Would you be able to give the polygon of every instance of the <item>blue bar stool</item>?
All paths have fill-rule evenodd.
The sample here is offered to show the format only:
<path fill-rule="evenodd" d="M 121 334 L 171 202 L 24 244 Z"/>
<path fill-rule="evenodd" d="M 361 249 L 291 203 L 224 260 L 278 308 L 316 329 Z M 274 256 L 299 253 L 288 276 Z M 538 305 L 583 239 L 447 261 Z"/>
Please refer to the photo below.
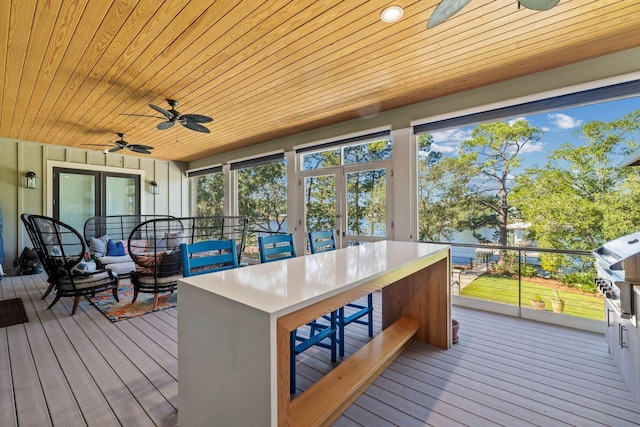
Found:
<path fill-rule="evenodd" d="M 336 362 L 337 358 L 336 356 L 337 342 L 336 334 L 337 328 L 337 313 L 334 311 L 328 315 L 329 325 L 317 321 L 313 321 L 307 324 L 310 328 L 309 336 L 304 336 L 296 330 L 291 331 L 290 336 L 290 394 L 296 393 L 296 372 L 295 359 L 297 355 L 305 351 L 314 345 L 330 349 L 331 351 L 331 362 Z M 260 259 L 262 263 L 277 261 L 296 257 L 296 253 L 292 235 L 289 234 L 285 235 L 273 235 L 259 238 L 258 242 Z M 331 339 L 329 344 L 321 342 L 327 338 Z"/>
<path fill-rule="evenodd" d="M 338 320 L 337 318 L 339 355 L 344 357 L 344 327 L 352 323 L 356 323 L 368 326 L 368 332 L 369 338 L 373 336 L 373 295 L 368 293 L 366 306 L 354 303 L 350 303 L 345 306 L 349 309 L 349 314 L 345 314 L 345 307 L 341 307 L 338 311 Z M 333 230 L 309 232 L 308 237 L 310 245 L 310 250 L 312 254 L 328 251 L 336 249 L 335 238 Z M 363 316 L 367 316 L 367 320 L 362 320 Z"/>

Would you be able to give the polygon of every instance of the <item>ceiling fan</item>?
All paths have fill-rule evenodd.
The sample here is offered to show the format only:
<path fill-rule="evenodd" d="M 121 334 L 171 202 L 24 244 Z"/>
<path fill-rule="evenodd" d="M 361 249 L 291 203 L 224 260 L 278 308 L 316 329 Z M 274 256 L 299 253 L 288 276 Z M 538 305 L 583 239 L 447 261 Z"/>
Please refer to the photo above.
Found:
<path fill-rule="evenodd" d="M 428 21 L 427 26 L 428 29 L 432 28 L 447 20 L 465 7 L 471 0 L 441 0 Z M 529 9 L 540 11 L 548 10 L 556 6 L 561 0 L 517 0 L 518 7 L 522 6 Z"/>
<path fill-rule="evenodd" d="M 104 154 L 113 153 L 125 149 L 138 153 L 147 154 L 151 154 L 153 147 L 145 145 L 135 144 L 131 144 L 127 143 L 124 139 L 126 135 L 123 133 L 116 133 L 121 139 L 114 141 L 107 141 L 115 145 L 114 147 L 104 150 Z M 89 146 L 104 146 L 104 144 L 82 144 Z"/>
<path fill-rule="evenodd" d="M 155 116 L 131 114 L 129 115 L 148 117 L 167 119 L 157 125 L 157 129 L 164 130 L 172 127 L 176 122 L 191 130 L 204 133 L 210 133 L 209 129 L 200 124 L 214 121 L 211 117 L 197 114 L 182 114 L 174 109 L 179 105 L 178 101 L 170 99 L 166 99 L 171 109 L 166 110 L 154 104 L 147 104 L 153 109 L 163 116 Z"/>

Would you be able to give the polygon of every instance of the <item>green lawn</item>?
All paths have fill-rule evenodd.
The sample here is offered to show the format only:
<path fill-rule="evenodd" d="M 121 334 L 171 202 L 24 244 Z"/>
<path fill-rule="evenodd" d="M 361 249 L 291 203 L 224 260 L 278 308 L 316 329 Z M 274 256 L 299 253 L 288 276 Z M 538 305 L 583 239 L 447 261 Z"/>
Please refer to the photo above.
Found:
<path fill-rule="evenodd" d="M 568 288 L 558 288 L 556 282 L 550 281 L 548 287 L 543 284 L 530 282 L 522 279 L 522 306 L 531 307 L 530 302 L 536 294 L 542 296 L 546 303 L 546 309 L 550 311 L 552 290 L 557 289 L 561 297 L 565 302 L 564 313 L 569 315 L 600 320 L 604 319 L 603 299 L 599 294 L 589 294 L 565 290 Z M 513 305 L 518 305 L 518 280 L 509 276 L 495 275 L 487 273 L 480 276 L 464 288 L 460 294 L 463 296 L 498 302 Z"/>

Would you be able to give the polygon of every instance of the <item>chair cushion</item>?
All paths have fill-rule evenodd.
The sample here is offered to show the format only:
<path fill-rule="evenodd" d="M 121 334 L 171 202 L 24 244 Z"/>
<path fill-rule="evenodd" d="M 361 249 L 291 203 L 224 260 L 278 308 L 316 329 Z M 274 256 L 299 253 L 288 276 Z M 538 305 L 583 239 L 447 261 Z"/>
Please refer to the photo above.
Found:
<path fill-rule="evenodd" d="M 108 269 L 115 273 L 119 275 L 127 275 L 136 270 L 135 262 L 131 261 L 129 262 L 121 262 L 109 264 L 104 264 L 104 268 Z"/>
<path fill-rule="evenodd" d="M 122 256 L 110 256 L 98 257 L 97 260 L 103 265 L 107 265 L 111 264 L 122 263 L 133 262 L 133 260 L 130 255 L 124 255 Z"/>
<path fill-rule="evenodd" d="M 171 283 L 183 278 L 183 277 L 180 273 L 179 275 L 175 275 L 163 277 L 158 277 L 156 281 L 153 275 L 137 275 L 137 281 L 142 284 L 147 284 L 151 285 L 156 284 L 162 284 Z"/>
<path fill-rule="evenodd" d="M 59 279 L 58 285 L 63 288 L 67 285 L 71 285 L 75 283 L 76 288 L 81 289 L 90 288 L 102 284 L 106 284 L 111 279 L 108 272 L 104 271 L 93 275 L 85 276 L 73 276 L 73 282 L 71 278 L 68 277 Z"/>

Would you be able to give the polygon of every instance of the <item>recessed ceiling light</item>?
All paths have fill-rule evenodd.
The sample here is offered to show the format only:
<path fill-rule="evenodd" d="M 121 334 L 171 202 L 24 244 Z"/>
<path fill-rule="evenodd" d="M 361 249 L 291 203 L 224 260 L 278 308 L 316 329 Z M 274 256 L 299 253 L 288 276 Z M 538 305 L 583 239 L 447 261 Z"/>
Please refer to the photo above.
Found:
<path fill-rule="evenodd" d="M 400 19 L 403 15 L 403 9 L 399 6 L 389 6 L 382 11 L 381 16 L 381 20 L 384 22 L 394 22 Z"/>

